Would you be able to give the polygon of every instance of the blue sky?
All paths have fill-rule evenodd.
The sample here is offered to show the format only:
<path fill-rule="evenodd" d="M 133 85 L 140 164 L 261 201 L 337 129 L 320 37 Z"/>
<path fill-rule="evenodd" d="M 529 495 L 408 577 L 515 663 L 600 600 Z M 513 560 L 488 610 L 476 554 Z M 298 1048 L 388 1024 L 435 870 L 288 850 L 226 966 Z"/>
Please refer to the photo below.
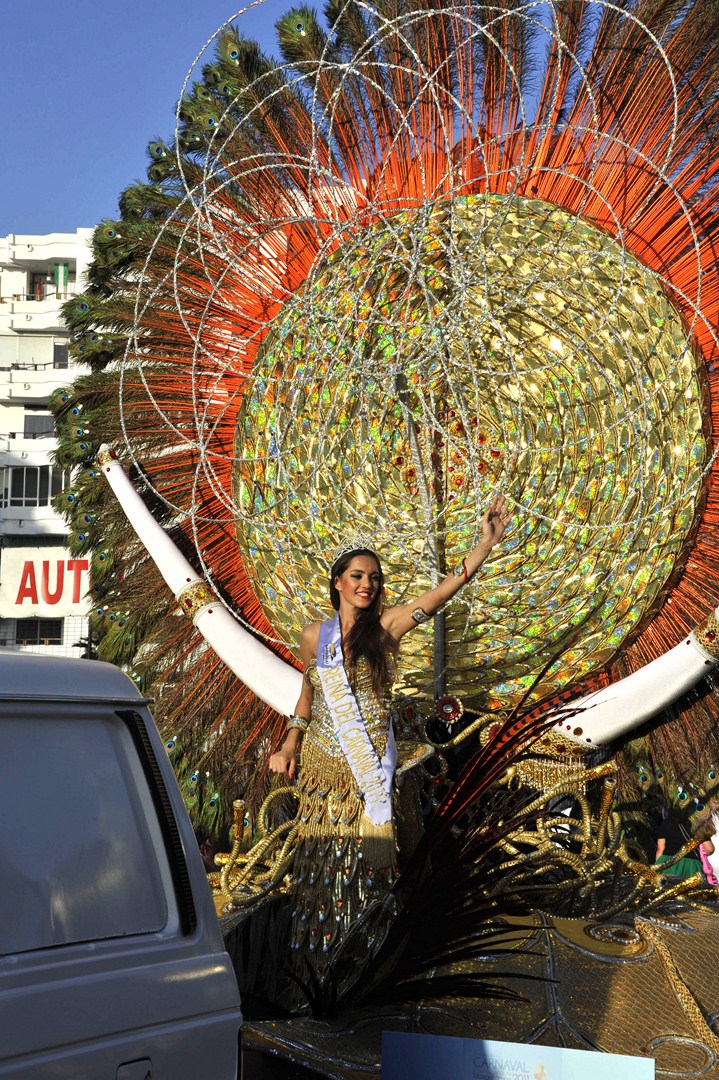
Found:
<path fill-rule="evenodd" d="M 70 231 L 116 215 L 118 194 L 135 179 L 145 179 L 147 142 L 155 137 L 170 138 L 174 129 L 174 110 L 185 78 L 201 48 L 222 24 L 242 10 L 238 3 L 215 0 L 126 0 L 113 3 L 103 0 L 4 0 L 0 17 L 0 82 L 3 106 L 0 113 L 0 234 Z M 273 53 L 274 23 L 280 14 L 298 5 L 290 0 L 265 0 L 244 13 L 238 21 L 245 35 L 258 39 L 266 50 Z"/>

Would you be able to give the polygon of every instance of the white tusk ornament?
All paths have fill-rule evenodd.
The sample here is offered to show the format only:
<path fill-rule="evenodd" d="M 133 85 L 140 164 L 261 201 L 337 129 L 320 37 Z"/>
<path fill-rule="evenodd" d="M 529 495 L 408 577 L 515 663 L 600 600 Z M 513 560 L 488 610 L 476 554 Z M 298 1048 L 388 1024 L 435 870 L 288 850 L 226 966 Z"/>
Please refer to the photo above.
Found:
<path fill-rule="evenodd" d="M 206 583 L 194 570 L 147 508 L 112 450 L 104 444 L 98 453 L 98 461 L 128 520 L 184 612 L 190 617 L 198 630 L 220 658 L 252 692 L 274 710 L 288 716 L 293 713 L 301 690 L 302 674 L 273 652 L 245 629 Z"/>

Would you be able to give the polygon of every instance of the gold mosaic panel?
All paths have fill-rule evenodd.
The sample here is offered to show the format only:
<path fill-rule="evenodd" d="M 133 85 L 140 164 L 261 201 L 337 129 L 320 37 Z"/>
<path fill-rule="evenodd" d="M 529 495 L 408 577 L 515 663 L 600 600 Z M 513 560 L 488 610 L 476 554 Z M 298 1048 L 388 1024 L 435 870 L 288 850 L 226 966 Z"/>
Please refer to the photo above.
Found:
<path fill-rule="evenodd" d="M 235 492 L 240 546 L 259 601 L 281 640 L 296 647 L 302 624 L 328 614 L 327 577 L 329 554 L 345 531 L 369 532 L 378 542 L 393 604 L 418 595 L 476 541 L 482 510 L 497 490 L 509 496 L 513 523 L 504 541 L 446 614 L 446 688 L 479 710 L 513 702 L 552 656 L 559 656 L 547 680 L 557 687 L 606 663 L 657 604 L 691 534 L 709 453 L 703 374 L 682 321 L 657 279 L 610 237 L 553 206 L 516 197 L 476 196 L 415 215 L 406 213 L 363 229 L 327 258 L 275 320 L 245 389 L 236 440 Z M 430 621 L 403 641 L 401 683 L 428 697 L 433 691 L 433 627 Z"/>

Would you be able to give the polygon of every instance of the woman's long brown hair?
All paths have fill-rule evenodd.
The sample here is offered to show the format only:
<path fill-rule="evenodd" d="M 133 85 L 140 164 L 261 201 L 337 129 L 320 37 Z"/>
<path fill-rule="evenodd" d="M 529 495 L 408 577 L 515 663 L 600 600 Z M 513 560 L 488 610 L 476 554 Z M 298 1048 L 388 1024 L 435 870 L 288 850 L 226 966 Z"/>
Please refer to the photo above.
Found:
<path fill-rule="evenodd" d="M 384 606 L 384 578 L 382 568 L 376 553 L 368 549 L 358 549 L 343 554 L 332 567 L 330 577 L 330 599 L 334 610 L 339 611 L 339 593 L 334 583 L 337 577 L 341 576 L 355 556 L 370 556 L 375 560 L 379 573 L 379 580 L 377 593 L 370 607 L 358 611 L 356 621 L 343 640 L 343 651 L 349 676 L 353 676 L 359 657 L 364 657 L 368 663 L 375 694 L 379 697 L 388 691 L 395 675 L 389 660 L 397 655 L 398 643 L 381 625 L 380 619 Z"/>

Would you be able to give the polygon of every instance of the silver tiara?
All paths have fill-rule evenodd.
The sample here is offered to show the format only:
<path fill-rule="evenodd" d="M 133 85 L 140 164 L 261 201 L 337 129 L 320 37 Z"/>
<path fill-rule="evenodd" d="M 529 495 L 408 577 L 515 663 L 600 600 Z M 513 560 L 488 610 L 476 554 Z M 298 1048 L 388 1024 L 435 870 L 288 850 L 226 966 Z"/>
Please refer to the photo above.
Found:
<path fill-rule="evenodd" d="M 331 565 L 333 566 L 345 555 L 351 552 L 359 550 L 368 550 L 377 556 L 377 554 L 375 542 L 371 536 L 355 533 L 346 536 L 332 554 Z"/>

